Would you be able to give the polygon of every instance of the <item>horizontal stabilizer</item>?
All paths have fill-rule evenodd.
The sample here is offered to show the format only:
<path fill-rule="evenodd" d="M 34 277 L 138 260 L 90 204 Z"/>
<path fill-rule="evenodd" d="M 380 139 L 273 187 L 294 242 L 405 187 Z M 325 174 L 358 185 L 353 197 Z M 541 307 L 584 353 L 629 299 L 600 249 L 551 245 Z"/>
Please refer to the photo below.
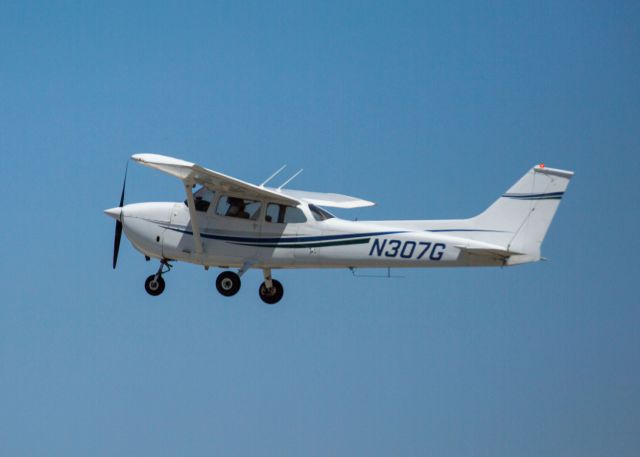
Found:
<path fill-rule="evenodd" d="M 457 246 L 460 250 L 469 255 L 473 255 L 480 256 L 496 258 L 505 260 L 514 255 L 520 255 L 520 253 L 513 252 L 506 250 L 498 248 L 472 248 L 460 246 Z"/>

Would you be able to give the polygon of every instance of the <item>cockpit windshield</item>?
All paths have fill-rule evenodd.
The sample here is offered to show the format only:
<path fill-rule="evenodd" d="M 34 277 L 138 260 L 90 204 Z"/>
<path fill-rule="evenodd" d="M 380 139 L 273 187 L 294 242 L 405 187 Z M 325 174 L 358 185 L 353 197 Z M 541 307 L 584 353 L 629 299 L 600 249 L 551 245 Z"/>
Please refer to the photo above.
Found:
<path fill-rule="evenodd" d="M 336 217 L 324 209 L 323 209 L 312 204 L 309 204 L 309 208 L 313 216 L 316 221 L 323 221 L 332 218 Z"/>

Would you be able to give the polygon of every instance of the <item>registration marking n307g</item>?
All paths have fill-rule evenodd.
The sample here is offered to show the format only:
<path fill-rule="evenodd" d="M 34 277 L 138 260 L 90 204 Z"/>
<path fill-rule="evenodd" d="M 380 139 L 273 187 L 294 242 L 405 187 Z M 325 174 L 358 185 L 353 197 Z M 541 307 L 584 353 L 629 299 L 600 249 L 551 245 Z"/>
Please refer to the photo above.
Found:
<path fill-rule="evenodd" d="M 400 257 L 404 259 L 412 259 L 419 260 L 428 257 L 430 261 L 441 261 L 446 245 L 442 243 L 435 243 L 422 241 L 418 242 L 409 240 L 404 241 L 396 239 L 384 239 L 374 238 L 369 254 L 369 256 L 374 256 L 392 258 Z"/>

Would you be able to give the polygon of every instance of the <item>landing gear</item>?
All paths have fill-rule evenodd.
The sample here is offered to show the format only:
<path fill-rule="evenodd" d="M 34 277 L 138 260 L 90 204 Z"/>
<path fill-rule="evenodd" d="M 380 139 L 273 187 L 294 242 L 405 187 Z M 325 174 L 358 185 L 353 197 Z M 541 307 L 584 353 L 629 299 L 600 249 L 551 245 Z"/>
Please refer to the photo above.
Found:
<path fill-rule="evenodd" d="M 266 303 L 272 305 L 280 301 L 283 296 L 284 292 L 283 286 L 280 282 L 276 280 L 272 280 L 272 286 L 269 290 L 264 281 L 260 286 L 259 291 L 259 295 L 262 300 Z"/>
<path fill-rule="evenodd" d="M 262 300 L 266 303 L 271 305 L 277 303 L 282 299 L 284 292 L 283 286 L 279 281 L 272 279 L 270 269 L 264 269 L 263 272 L 265 280 L 259 287 L 259 295 Z"/>
<path fill-rule="evenodd" d="M 150 276 L 146 279 L 145 284 L 145 289 L 147 293 L 153 296 L 158 296 L 164 291 L 165 287 L 165 282 L 163 278 L 162 279 L 162 274 L 169 272 L 172 267 L 169 263 L 167 259 L 162 259 L 161 264 L 156 274 Z"/>
<path fill-rule="evenodd" d="M 165 282 L 162 276 L 158 276 L 154 275 L 150 275 L 145 282 L 145 289 L 147 293 L 153 296 L 158 296 L 164 291 L 165 287 Z"/>
<path fill-rule="evenodd" d="M 239 275 L 231 271 L 224 271 L 217 277 L 216 282 L 216 287 L 219 293 L 227 297 L 235 295 L 239 290 L 241 286 L 241 281 Z"/>

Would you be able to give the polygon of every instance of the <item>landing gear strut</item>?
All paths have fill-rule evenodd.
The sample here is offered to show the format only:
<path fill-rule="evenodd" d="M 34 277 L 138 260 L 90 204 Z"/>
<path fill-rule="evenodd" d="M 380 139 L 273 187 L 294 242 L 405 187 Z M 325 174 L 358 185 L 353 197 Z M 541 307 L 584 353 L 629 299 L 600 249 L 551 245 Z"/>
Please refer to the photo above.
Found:
<path fill-rule="evenodd" d="M 165 282 L 163 278 L 162 279 L 162 274 L 169 272 L 172 267 L 169 263 L 167 259 L 162 259 L 160 266 L 156 274 L 150 276 L 146 279 L 145 284 L 145 289 L 147 293 L 153 296 L 158 296 L 164 291 L 165 287 Z"/>
<path fill-rule="evenodd" d="M 276 303 L 280 301 L 283 297 L 284 291 L 282 284 L 278 281 L 272 278 L 270 269 L 264 269 L 263 272 L 265 281 L 260 285 L 259 290 L 259 295 L 262 300 L 266 303 L 271 305 Z"/>

